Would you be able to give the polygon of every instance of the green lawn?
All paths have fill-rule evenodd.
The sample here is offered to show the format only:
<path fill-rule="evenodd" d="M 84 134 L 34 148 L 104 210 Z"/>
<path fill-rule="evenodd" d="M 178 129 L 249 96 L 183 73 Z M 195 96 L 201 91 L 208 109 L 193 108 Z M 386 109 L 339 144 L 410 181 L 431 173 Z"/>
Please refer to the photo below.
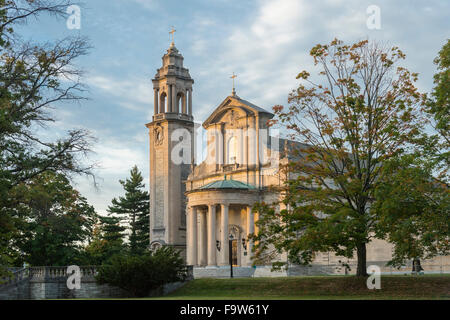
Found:
<path fill-rule="evenodd" d="M 252 278 L 230 279 L 199 279 L 191 281 L 181 288 L 165 297 L 161 297 L 156 299 L 202 299 L 218 299 L 222 300 L 239 299 L 450 299 L 450 275 L 428 275 L 424 276 L 381 276 L 381 290 L 367 290 L 366 280 L 351 276 L 290 277 L 276 278 Z"/>

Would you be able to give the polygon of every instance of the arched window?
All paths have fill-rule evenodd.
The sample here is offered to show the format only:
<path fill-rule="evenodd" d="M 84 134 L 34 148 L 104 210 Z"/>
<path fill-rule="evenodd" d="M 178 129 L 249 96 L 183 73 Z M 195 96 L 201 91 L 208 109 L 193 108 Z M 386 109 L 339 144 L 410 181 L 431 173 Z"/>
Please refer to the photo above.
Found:
<path fill-rule="evenodd" d="M 164 92 L 163 91 L 160 95 L 160 113 L 165 113 L 166 107 L 166 93 Z"/>
<path fill-rule="evenodd" d="M 228 159 L 227 163 L 230 164 L 235 164 L 237 161 L 237 155 L 238 147 L 237 138 L 234 136 L 228 140 L 228 155 L 227 159 Z"/>
<path fill-rule="evenodd" d="M 177 104 L 176 102 L 177 110 L 174 112 L 183 113 L 187 114 L 186 109 L 186 101 L 185 96 L 181 91 L 177 96 Z"/>

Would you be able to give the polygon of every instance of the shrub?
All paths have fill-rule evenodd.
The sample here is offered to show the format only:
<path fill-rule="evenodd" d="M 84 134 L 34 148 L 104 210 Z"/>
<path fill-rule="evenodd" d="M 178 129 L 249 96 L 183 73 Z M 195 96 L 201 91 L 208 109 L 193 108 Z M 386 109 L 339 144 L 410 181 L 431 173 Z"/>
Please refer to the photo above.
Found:
<path fill-rule="evenodd" d="M 143 255 L 123 255 L 113 257 L 108 263 L 101 266 L 98 271 L 96 278 L 98 284 L 107 284 L 121 288 L 138 297 L 142 297 L 148 295 L 150 291 L 170 282 L 182 281 L 186 279 L 186 268 L 179 252 L 171 247 L 166 246 L 152 252 L 147 253 Z"/>

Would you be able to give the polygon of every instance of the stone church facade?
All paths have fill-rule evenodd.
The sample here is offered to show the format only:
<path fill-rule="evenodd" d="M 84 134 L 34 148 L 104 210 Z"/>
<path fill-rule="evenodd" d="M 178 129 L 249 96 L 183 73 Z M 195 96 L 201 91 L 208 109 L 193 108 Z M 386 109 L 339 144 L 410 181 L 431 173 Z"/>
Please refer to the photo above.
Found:
<path fill-rule="evenodd" d="M 204 162 L 194 165 L 195 128 L 192 115 L 193 107 L 192 94 L 194 81 L 183 64 L 183 57 L 172 42 L 162 59 L 163 64 L 153 79 L 154 95 L 154 120 L 148 124 L 150 145 L 150 243 L 152 249 L 164 245 L 170 245 L 183 250 L 188 265 L 194 265 L 194 275 L 222 276 L 218 270 L 227 268 L 230 262 L 243 270 L 253 270 L 242 272 L 243 277 L 254 275 L 251 258 L 253 244 L 248 235 L 258 231 L 255 223 L 259 216 L 251 210 L 254 203 L 263 201 L 269 203 L 279 200 L 281 195 L 270 190 L 270 186 L 281 186 L 287 177 L 278 170 L 279 165 L 289 161 L 289 141 L 271 137 L 267 125 L 273 114 L 239 97 L 234 89 L 202 124 L 207 134 L 207 152 Z M 391 259 L 391 246 L 387 242 L 375 240 L 367 245 L 367 262 L 382 266 Z M 340 273 L 339 265 L 345 263 L 354 264 L 356 260 L 342 258 L 330 253 L 323 253 L 316 256 L 314 265 L 325 267 L 313 269 L 319 273 Z M 286 255 L 281 255 L 275 259 L 286 260 Z M 303 146 L 294 142 L 297 148 Z M 261 275 L 271 275 L 269 271 Z M 440 264 L 437 260 L 432 263 Z"/>

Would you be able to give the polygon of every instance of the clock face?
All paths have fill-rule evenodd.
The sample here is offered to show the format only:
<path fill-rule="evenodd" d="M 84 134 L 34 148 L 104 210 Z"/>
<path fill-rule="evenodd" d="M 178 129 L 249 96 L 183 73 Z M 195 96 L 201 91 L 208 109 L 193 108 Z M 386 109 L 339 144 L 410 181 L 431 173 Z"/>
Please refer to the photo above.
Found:
<path fill-rule="evenodd" d="M 163 142 L 164 137 L 163 134 L 163 129 L 160 127 L 156 127 L 154 131 L 155 143 L 157 145 L 161 145 Z"/>

